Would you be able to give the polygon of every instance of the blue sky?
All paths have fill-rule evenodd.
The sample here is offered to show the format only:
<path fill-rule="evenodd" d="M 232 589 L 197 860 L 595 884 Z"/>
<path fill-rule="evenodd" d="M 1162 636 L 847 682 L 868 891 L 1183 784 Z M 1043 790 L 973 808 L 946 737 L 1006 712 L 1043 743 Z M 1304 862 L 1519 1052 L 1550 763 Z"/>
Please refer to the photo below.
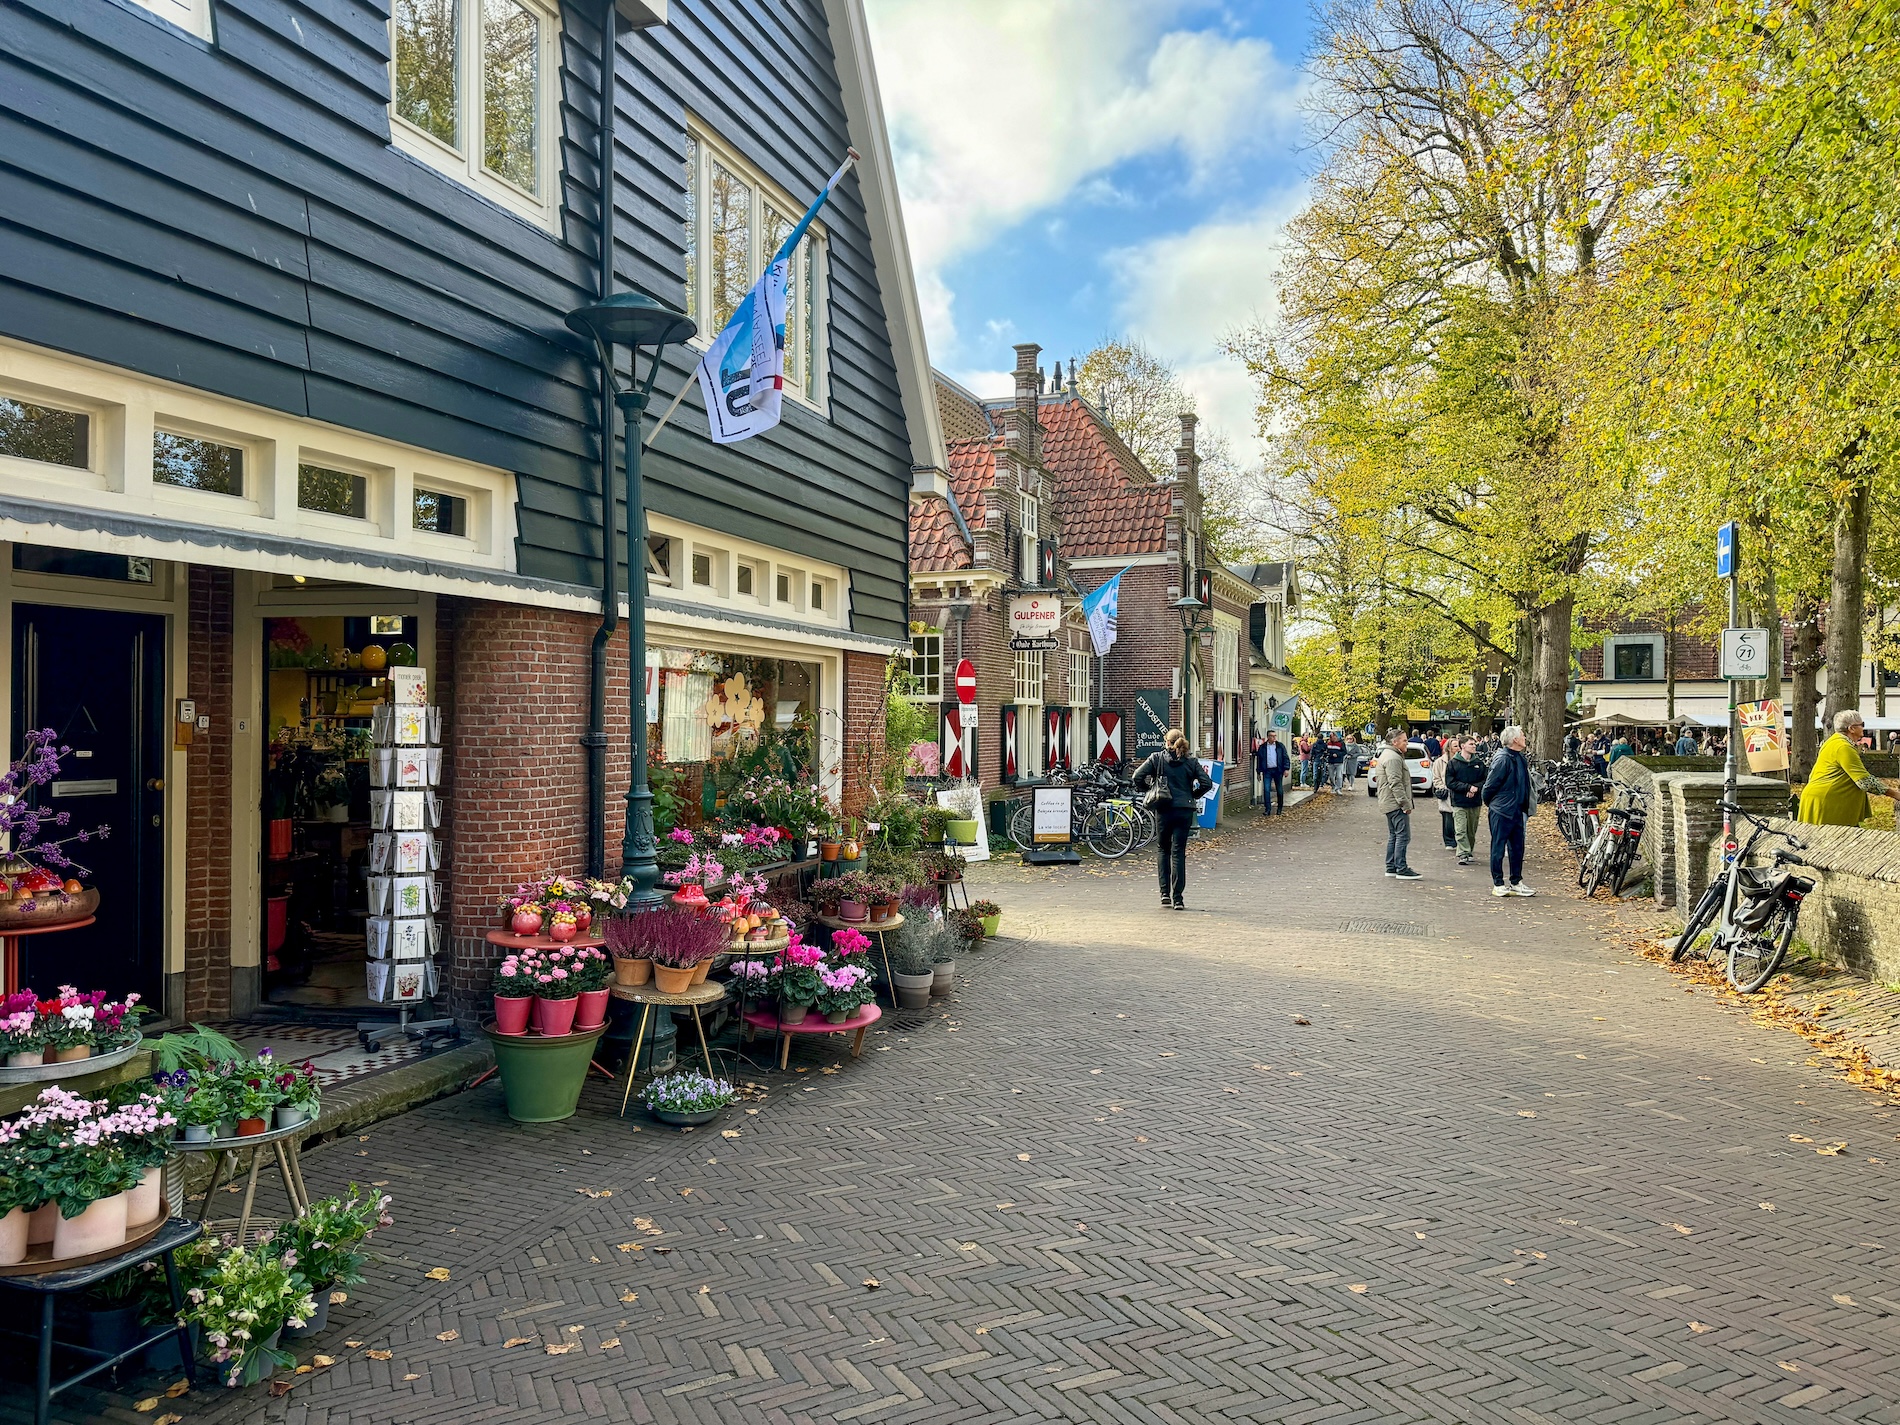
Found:
<path fill-rule="evenodd" d="M 1215 347 L 1222 332 L 1272 310 L 1272 257 L 1279 228 L 1301 205 L 1305 168 L 1299 70 L 1310 26 L 1305 2 L 1224 4 L 1172 0 L 866 0 L 933 364 L 986 395 L 1006 392 L 1014 341 L 1040 342 L 1046 366 L 1084 352 L 1108 334 L 1134 334 L 1178 367 L 1207 419 L 1234 439 L 1238 454 L 1253 452 L 1251 402 L 1244 374 Z"/>

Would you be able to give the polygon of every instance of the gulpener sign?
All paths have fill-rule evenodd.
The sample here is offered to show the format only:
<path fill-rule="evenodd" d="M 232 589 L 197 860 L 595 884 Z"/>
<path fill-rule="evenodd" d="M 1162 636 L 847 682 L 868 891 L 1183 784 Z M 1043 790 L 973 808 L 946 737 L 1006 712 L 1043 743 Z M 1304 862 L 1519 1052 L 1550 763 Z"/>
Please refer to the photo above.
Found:
<path fill-rule="evenodd" d="M 1060 648 L 1061 600 L 1053 594 L 1038 593 L 1013 595 L 1009 603 L 1010 648 L 1014 651 L 1052 651 Z"/>

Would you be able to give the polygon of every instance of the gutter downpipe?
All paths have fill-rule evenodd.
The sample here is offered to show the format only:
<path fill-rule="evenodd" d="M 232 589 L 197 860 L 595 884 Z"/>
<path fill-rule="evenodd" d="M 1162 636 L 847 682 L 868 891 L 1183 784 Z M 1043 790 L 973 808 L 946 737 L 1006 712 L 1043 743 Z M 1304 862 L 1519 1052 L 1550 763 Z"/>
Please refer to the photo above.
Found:
<path fill-rule="evenodd" d="M 602 620 L 593 637 L 590 651 L 588 728 L 581 740 L 587 751 L 588 803 L 587 867 L 589 877 L 600 878 L 605 874 L 607 768 L 606 700 L 608 648 L 619 623 L 616 548 L 614 433 L 614 389 L 610 350 L 598 348 L 601 425 L 599 488 L 601 498 Z M 615 0 L 602 0 L 600 64 L 601 86 L 599 129 L 598 300 L 604 301 L 613 293 L 615 175 L 614 170 L 617 67 L 616 12 Z M 629 552 L 629 578 L 636 572 Z"/>

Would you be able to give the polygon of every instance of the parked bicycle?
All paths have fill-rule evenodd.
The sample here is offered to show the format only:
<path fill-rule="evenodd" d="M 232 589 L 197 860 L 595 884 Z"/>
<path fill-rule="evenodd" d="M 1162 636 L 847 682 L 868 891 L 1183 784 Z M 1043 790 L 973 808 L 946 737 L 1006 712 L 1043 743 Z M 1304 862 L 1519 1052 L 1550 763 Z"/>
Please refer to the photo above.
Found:
<path fill-rule="evenodd" d="M 1646 824 L 1647 799 L 1642 792 L 1632 787 L 1618 785 L 1615 789 L 1616 801 L 1598 817 L 1596 831 L 1579 865 L 1578 885 L 1591 898 L 1600 884 L 1609 882 L 1614 896 L 1619 894 L 1634 863 L 1638 845 Z"/>
<path fill-rule="evenodd" d="M 1052 767 L 1044 777 L 1045 784 L 1068 786 L 1072 792 L 1071 835 L 1102 859 L 1118 859 L 1149 843 L 1155 834 L 1155 821 L 1152 813 L 1134 803 L 1129 786 L 1117 766 L 1096 761 L 1073 770 Z M 1012 843 L 1025 852 L 1034 848 L 1033 794 L 1026 791 L 1020 796 L 1007 824 Z"/>
<path fill-rule="evenodd" d="M 1809 865 L 1798 853 L 1808 847 L 1794 835 L 1774 829 L 1734 804 L 1720 803 L 1728 819 L 1722 873 L 1711 880 L 1671 948 L 1671 959 L 1679 960 L 1692 951 L 1705 932 L 1715 926 L 1707 957 L 1723 956 L 1728 981 L 1739 993 L 1754 993 L 1776 973 L 1792 941 L 1802 901 L 1816 882 L 1784 868 Z M 1745 863 L 1758 844 L 1771 837 L 1787 844 L 1774 849 L 1769 867 L 1753 868 Z M 1747 841 L 1738 846 L 1734 832 L 1737 820 L 1753 827 Z"/>

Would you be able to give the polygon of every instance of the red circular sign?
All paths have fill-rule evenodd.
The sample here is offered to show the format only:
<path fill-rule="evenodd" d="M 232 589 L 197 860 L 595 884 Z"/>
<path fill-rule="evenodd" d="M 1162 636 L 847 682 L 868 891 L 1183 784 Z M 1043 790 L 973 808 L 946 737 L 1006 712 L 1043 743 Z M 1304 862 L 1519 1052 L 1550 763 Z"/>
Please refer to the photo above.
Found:
<path fill-rule="evenodd" d="M 955 686 L 958 702 L 965 705 L 973 704 L 976 697 L 977 684 L 976 673 L 973 662 L 965 657 L 958 663 L 955 673 Z"/>

